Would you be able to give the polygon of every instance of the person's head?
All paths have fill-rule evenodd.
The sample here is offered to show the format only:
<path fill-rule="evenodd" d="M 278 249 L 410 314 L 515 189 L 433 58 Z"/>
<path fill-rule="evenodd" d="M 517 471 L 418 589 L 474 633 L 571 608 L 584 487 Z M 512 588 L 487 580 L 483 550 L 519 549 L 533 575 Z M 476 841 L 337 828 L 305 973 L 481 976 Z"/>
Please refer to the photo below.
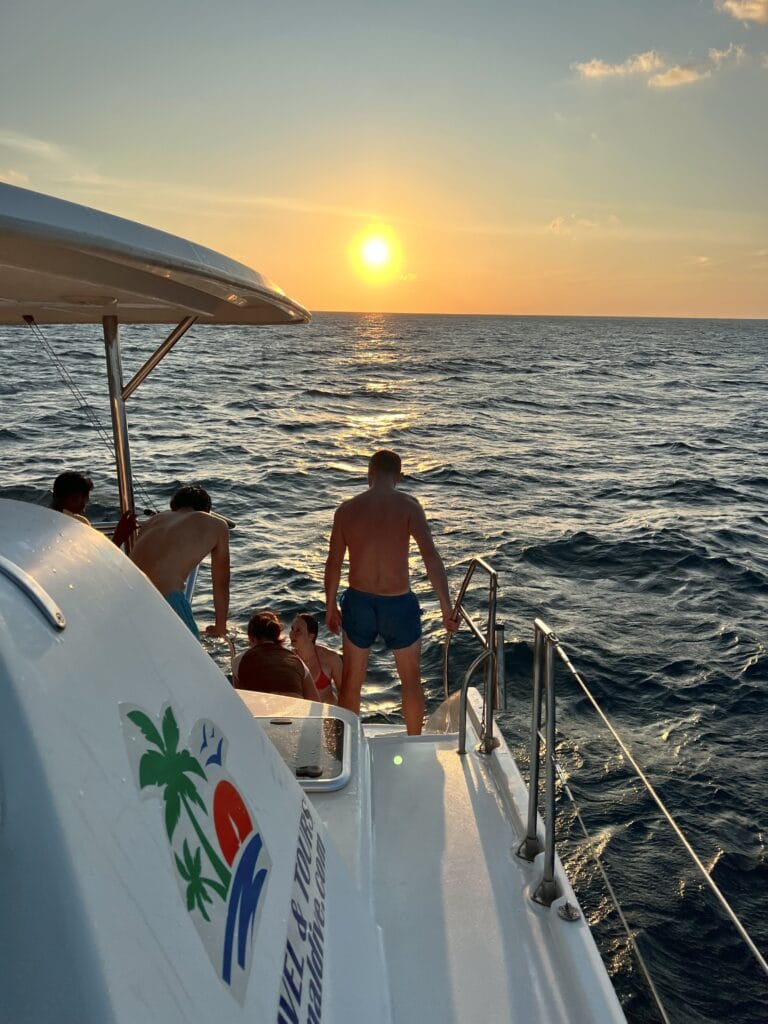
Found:
<path fill-rule="evenodd" d="M 54 481 L 51 508 L 60 511 L 67 511 L 75 514 L 82 515 L 88 503 L 93 486 L 93 481 L 87 476 L 79 472 L 68 471 L 59 475 Z"/>
<path fill-rule="evenodd" d="M 370 457 L 368 469 L 368 479 L 371 484 L 378 480 L 391 482 L 396 485 L 402 477 L 400 457 L 394 451 L 383 449 L 377 451 Z"/>
<path fill-rule="evenodd" d="M 170 504 L 171 510 L 192 509 L 196 511 L 211 512 L 211 500 L 206 490 L 198 486 L 191 485 L 179 488 L 172 497 Z"/>
<path fill-rule="evenodd" d="M 308 641 L 312 643 L 316 642 L 319 630 L 317 619 L 310 613 L 303 612 L 296 615 L 291 625 L 290 632 L 291 643 L 295 646 L 297 642 L 301 644 Z"/>
<path fill-rule="evenodd" d="M 282 622 L 277 614 L 269 610 L 263 610 L 255 613 L 250 618 L 247 629 L 249 639 L 252 643 L 272 643 L 283 644 L 282 631 Z"/>

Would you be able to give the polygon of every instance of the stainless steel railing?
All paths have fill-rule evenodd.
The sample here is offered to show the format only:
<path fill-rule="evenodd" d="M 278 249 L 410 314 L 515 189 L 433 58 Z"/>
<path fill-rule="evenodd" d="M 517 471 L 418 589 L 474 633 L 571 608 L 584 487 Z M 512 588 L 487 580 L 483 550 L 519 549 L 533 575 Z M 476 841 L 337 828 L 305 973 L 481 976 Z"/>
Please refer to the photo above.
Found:
<path fill-rule="evenodd" d="M 555 878 L 555 755 L 556 714 L 553 661 L 553 652 L 558 643 L 555 633 L 539 618 L 534 623 L 533 692 L 532 706 L 529 799 L 526 835 L 517 852 L 520 857 L 532 861 L 542 848 L 537 832 L 541 739 L 542 697 L 546 697 L 546 759 L 544 869 L 542 879 L 532 894 L 535 901 L 548 907 L 560 895 L 559 886 Z"/>
<path fill-rule="evenodd" d="M 638 778 L 665 818 L 706 884 L 764 972 L 768 976 L 768 962 L 756 945 L 649 780 L 573 665 L 554 631 L 540 619 L 535 619 L 534 626 L 533 702 L 531 725 L 531 768 L 526 836 L 516 853 L 531 862 L 542 849 L 537 830 L 542 702 L 546 700 L 546 759 L 544 868 L 541 881 L 533 893 L 533 899 L 548 907 L 560 893 L 554 874 L 555 848 L 555 775 L 558 769 L 555 758 L 556 720 L 555 712 L 554 658 L 555 653 L 581 689 L 616 742 Z M 646 977 L 650 979 L 630 932 L 626 930 Z M 664 1020 L 668 1019 L 657 999 Z M 652 991 L 656 999 L 655 989 L 651 983 Z"/>
<path fill-rule="evenodd" d="M 459 728 L 459 739 L 458 754 L 466 754 L 466 729 L 467 697 L 469 684 L 476 671 L 483 665 L 485 677 L 483 721 L 478 752 L 489 755 L 500 743 L 493 734 L 494 720 L 494 709 L 502 702 L 506 708 L 506 689 L 504 671 L 504 626 L 496 621 L 498 586 L 497 573 L 482 557 L 473 557 L 470 562 L 453 609 L 453 618 L 464 620 L 481 645 L 482 651 L 474 660 L 464 674 L 460 691 Z M 469 585 L 478 567 L 486 573 L 489 581 L 488 614 L 484 631 L 473 619 L 464 606 L 464 601 Z M 449 659 L 452 634 L 448 634 L 443 654 L 443 673 L 444 695 L 448 698 L 449 688 Z"/>

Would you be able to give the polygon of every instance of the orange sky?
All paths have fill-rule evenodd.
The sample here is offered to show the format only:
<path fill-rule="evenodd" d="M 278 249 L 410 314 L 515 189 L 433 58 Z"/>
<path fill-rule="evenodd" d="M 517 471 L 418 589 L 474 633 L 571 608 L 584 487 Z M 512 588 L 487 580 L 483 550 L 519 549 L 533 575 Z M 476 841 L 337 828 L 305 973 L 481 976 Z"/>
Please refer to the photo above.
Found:
<path fill-rule="evenodd" d="M 350 5 L 346 0 L 265 10 L 244 0 L 224 0 L 222 9 L 195 8 L 176 0 L 160 5 L 141 0 L 81 20 L 51 0 L 9 7 L 0 37 L 0 179 L 139 220 L 218 249 L 264 273 L 310 310 L 473 313 L 768 317 L 768 0 L 649 0 L 606 8 L 603 0 L 586 0 L 572 9 L 547 2 L 483 0 L 481 8 L 446 0 L 436 20 L 430 4 Z M 388 226 L 400 249 L 399 270 L 378 285 L 360 274 L 349 258 L 350 243 L 375 224 Z M 72 0 L 86 18 L 88 0 Z"/>

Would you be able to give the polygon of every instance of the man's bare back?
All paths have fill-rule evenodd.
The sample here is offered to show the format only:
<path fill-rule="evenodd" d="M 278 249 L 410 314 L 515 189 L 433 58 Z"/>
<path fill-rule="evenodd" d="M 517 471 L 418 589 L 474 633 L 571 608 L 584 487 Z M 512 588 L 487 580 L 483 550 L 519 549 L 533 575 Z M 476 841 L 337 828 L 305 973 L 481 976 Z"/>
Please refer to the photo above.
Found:
<path fill-rule="evenodd" d="M 423 539 L 426 523 L 423 511 L 417 500 L 405 493 L 391 488 L 383 489 L 373 487 L 344 503 L 337 510 L 335 522 L 346 543 L 349 561 L 349 585 L 355 589 L 383 596 L 405 594 L 410 588 L 408 557 L 411 537 Z"/>
<path fill-rule="evenodd" d="M 401 685 L 404 715 L 409 734 L 421 732 L 424 702 L 420 676 L 420 611 L 417 599 L 410 591 L 409 568 L 409 549 L 411 537 L 415 540 L 439 603 L 445 628 L 454 632 L 459 626 L 453 618 L 445 569 L 433 541 L 423 509 L 415 498 L 395 489 L 401 478 L 399 455 L 383 449 L 373 455 L 368 466 L 369 489 L 340 505 L 335 514 L 325 569 L 326 625 L 335 633 L 343 627 L 343 674 L 339 705 L 359 712 L 361 687 L 364 682 L 370 648 L 378 634 L 394 654 Z M 345 553 L 349 553 L 349 587 L 339 608 L 338 591 Z"/>
<path fill-rule="evenodd" d="M 172 510 L 154 515 L 141 529 L 131 552 L 131 559 L 149 578 L 164 597 L 183 592 L 187 576 L 207 555 L 211 555 L 212 580 L 216 623 L 206 632 L 225 635 L 229 601 L 229 529 L 225 520 L 209 511 L 203 511 L 187 505 L 174 508 L 172 502 Z M 180 494 L 191 489 L 184 488 L 174 496 L 174 503 Z"/>

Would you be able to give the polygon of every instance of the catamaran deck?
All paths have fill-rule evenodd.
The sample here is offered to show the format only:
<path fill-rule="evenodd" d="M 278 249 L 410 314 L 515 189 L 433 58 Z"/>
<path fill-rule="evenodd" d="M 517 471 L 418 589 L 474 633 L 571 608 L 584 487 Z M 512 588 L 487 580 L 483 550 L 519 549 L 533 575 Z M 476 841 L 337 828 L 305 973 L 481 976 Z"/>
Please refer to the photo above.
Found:
<path fill-rule="evenodd" d="M 529 897 L 541 874 L 541 866 L 523 861 L 513 853 L 521 840 L 508 818 L 485 760 L 473 751 L 459 757 L 455 735 L 410 737 L 400 734 L 371 737 L 374 883 L 378 924 L 382 927 L 390 979 L 393 1016 L 397 1024 L 417 1024 L 427 1019 L 447 1021 L 601 1021 L 613 1019 L 614 992 L 606 988 L 604 1013 L 595 1012 L 603 995 L 595 983 L 601 973 L 584 970 L 595 949 L 583 918 L 576 922 L 564 921 L 555 910 L 538 906 Z"/>
<path fill-rule="evenodd" d="M 566 902 L 577 908 L 576 898 L 559 863 L 555 873 L 561 894 L 550 909 L 530 899 L 542 877 L 542 854 L 532 864 L 515 855 L 523 836 L 527 792 L 516 765 L 503 740 L 490 758 L 479 754 L 469 742 L 467 755 L 459 756 L 456 732 L 409 737 L 396 726 L 361 723 L 340 708 L 270 697 L 269 712 L 275 724 L 292 721 L 305 746 L 297 762 L 308 761 L 312 733 L 330 717 L 346 721 L 345 742 L 351 770 L 348 783 L 333 790 L 317 790 L 324 783 L 310 779 L 300 780 L 338 849 L 364 890 L 371 893 L 374 917 L 381 931 L 395 1024 L 490 1021 L 563 1024 L 625 1021 L 583 915 L 568 921 L 558 913 Z M 478 730 L 483 708 L 478 693 L 469 691 L 469 736 Z M 264 696 L 239 692 L 245 703 L 264 712 Z"/>

